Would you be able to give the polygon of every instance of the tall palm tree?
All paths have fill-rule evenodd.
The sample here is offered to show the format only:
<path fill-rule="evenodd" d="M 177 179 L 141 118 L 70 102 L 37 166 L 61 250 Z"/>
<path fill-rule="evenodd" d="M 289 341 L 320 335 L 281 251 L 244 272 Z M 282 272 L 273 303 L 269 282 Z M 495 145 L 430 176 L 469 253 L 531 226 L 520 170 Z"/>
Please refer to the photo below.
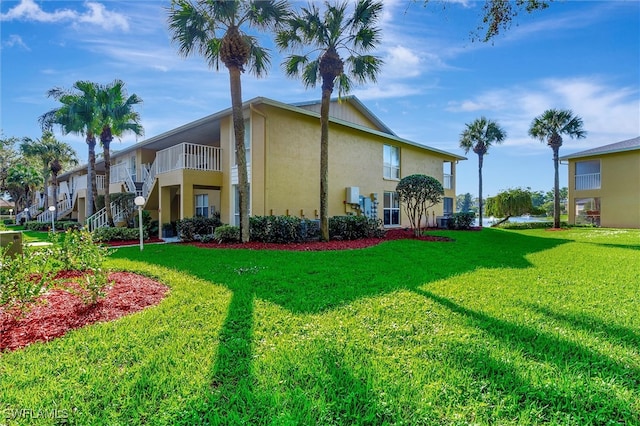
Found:
<path fill-rule="evenodd" d="M 528 133 L 532 137 L 544 142 L 553 150 L 554 172 L 554 228 L 560 228 L 560 200 L 559 177 L 559 149 L 562 145 L 562 135 L 566 135 L 573 139 L 580 139 L 586 137 L 586 132 L 583 128 L 583 120 L 579 117 L 574 115 L 571 110 L 563 110 L 549 109 L 533 120 Z"/>
<path fill-rule="evenodd" d="M 113 219 L 110 207 L 110 189 L 109 191 L 111 161 L 110 156 L 110 144 L 115 137 L 119 137 L 127 132 L 131 132 L 138 136 L 142 136 L 144 133 L 143 128 L 139 122 L 141 117 L 138 112 L 134 111 L 133 107 L 143 101 L 135 94 L 128 96 L 122 80 L 116 79 L 111 84 L 104 86 L 100 86 L 97 93 L 97 102 L 99 110 L 99 125 L 101 129 L 99 137 L 103 150 L 103 154 L 105 170 L 105 193 L 104 197 L 108 224 L 113 227 Z"/>
<path fill-rule="evenodd" d="M 93 215 L 97 193 L 95 174 L 95 156 L 96 136 L 102 130 L 99 124 L 99 113 L 97 101 L 97 93 L 99 88 L 97 84 L 89 81 L 77 81 L 73 86 L 73 90 L 66 90 L 59 88 L 48 90 L 47 95 L 58 101 L 63 105 L 42 115 L 39 120 L 43 130 L 51 130 L 54 125 L 59 125 L 63 134 L 74 134 L 83 135 L 88 146 L 88 158 L 87 179 L 89 187 L 87 193 L 87 216 Z"/>
<path fill-rule="evenodd" d="M 70 145 L 64 142 L 58 141 L 51 132 L 45 131 L 40 139 L 32 140 L 28 138 L 24 139 L 20 147 L 23 155 L 35 158 L 41 163 L 45 187 L 48 180 L 51 179 L 53 190 L 53 200 L 50 204 L 55 205 L 57 201 L 57 188 L 58 186 L 57 177 L 60 171 L 67 165 L 76 165 L 78 162 L 76 153 Z M 49 204 L 45 197 L 45 205 Z M 44 196 L 47 197 L 47 191 Z"/>
<path fill-rule="evenodd" d="M 249 187 L 244 139 L 244 120 L 242 108 L 241 73 L 248 67 L 249 71 L 257 77 L 264 75 L 270 63 L 269 51 L 258 44 L 258 39 L 244 32 L 242 28 L 249 27 L 261 30 L 275 30 L 288 14 L 288 5 L 287 1 L 195 0 L 173 0 L 169 13 L 169 28 L 172 33 L 172 41 L 178 44 L 179 53 L 186 57 L 194 53 L 204 56 L 209 66 L 218 70 L 221 61 L 229 71 L 233 123 L 238 171 L 238 180 L 240 203 L 240 222 L 242 241 L 246 243 L 249 239 Z"/>
<path fill-rule="evenodd" d="M 320 206 L 321 238 L 327 242 L 329 238 L 328 217 L 328 166 L 329 112 L 331 96 L 337 83 L 339 96 L 350 91 L 353 79 L 360 84 L 369 81 L 375 82 L 382 63 L 382 59 L 366 53 L 376 48 L 380 42 L 380 30 L 376 25 L 382 10 L 382 2 L 370 0 L 358 0 L 352 13 L 347 17 L 347 1 L 336 5 L 325 3 L 325 10 L 322 14 L 316 4 L 311 3 L 287 20 L 285 29 L 279 32 L 276 39 L 279 49 L 295 52 L 310 48 L 310 52 L 306 54 L 292 54 L 286 58 L 283 65 L 287 76 L 301 78 L 305 87 L 314 87 L 321 81 L 322 87 L 320 120 L 321 128 L 320 151 Z"/>
<path fill-rule="evenodd" d="M 482 117 L 475 120 L 471 123 L 467 123 L 465 129 L 461 135 L 459 143 L 461 148 L 467 153 L 471 150 L 478 155 L 479 193 L 478 199 L 479 213 L 479 226 L 482 227 L 483 213 L 482 182 L 482 175 L 483 159 L 492 145 L 502 143 L 506 137 L 506 132 L 501 128 L 497 122 Z"/>

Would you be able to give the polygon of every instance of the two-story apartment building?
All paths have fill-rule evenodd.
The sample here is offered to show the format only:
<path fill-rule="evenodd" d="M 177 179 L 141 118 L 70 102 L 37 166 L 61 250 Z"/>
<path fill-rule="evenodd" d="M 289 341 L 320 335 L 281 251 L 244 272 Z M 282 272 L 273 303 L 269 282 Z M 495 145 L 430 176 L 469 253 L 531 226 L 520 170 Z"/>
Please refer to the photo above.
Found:
<path fill-rule="evenodd" d="M 210 216 L 217 212 L 224 223 L 237 224 L 239 220 L 237 197 L 238 180 L 231 112 L 229 108 L 113 153 L 110 192 L 133 192 L 145 198 L 144 209 L 161 224 L 196 216 Z M 433 176 L 445 187 L 445 200 L 432 212 L 430 225 L 436 216 L 452 214 L 455 208 L 455 164 L 466 157 L 428 147 L 399 137 L 381 121 L 355 97 L 348 97 L 331 104 L 329 155 L 329 215 L 362 214 L 382 219 L 386 227 L 409 226 L 408 222 L 402 211 L 394 188 L 402 177 L 417 173 Z M 288 215 L 314 219 L 319 217 L 320 102 L 288 104 L 261 97 L 244 102 L 245 140 L 250 186 L 250 215 Z M 104 211 L 88 218 L 86 214 L 86 165 L 59 176 L 60 186 L 57 209 L 58 217 L 70 216 L 92 228 L 100 226 Z M 104 164 L 97 162 L 98 187 L 104 187 Z M 119 221 L 118 206 L 111 205 L 114 216 Z M 50 220 L 46 211 L 39 220 Z"/>
<path fill-rule="evenodd" d="M 628 228 L 640 228 L 640 137 L 631 139 L 579 152 L 561 157 L 561 161 L 568 161 L 569 183 L 568 202 L 569 224 L 591 223 L 603 227 Z"/>

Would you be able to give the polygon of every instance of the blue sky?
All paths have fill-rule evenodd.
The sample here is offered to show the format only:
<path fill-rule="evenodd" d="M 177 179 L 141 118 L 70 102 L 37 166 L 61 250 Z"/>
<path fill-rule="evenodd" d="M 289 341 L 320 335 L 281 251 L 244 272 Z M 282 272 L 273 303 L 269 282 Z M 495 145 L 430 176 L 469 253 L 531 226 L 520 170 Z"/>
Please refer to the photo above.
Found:
<path fill-rule="evenodd" d="M 431 1 L 425 9 L 420 2 L 384 1 L 384 15 L 381 21 L 382 43 L 376 54 L 386 61 L 377 83 L 358 87 L 352 92 L 375 114 L 400 136 L 432 147 L 463 155 L 457 144 L 464 125 L 483 115 L 500 123 L 509 134 L 504 144 L 492 147 L 483 167 L 485 197 L 516 186 L 548 191 L 553 187 L 552 151 L 545 144 L 528 137 L 527 130 L 533 118 L 549 108 L 571 109 L 583 119 L 588 138 L 576 141 L 565 138 L 560 155 L 640 136 L 640 1 L 554 1 L 546 11 L 519 15 L 510 30 L 487 44 L 471 41 L 470 32 L 480 24 L 483 1 Z M 231 106 L 226 69 L 209 70 L 201 57 L 181 58 L 171 43 L 166 23 L 168 1 L 66 1 L 4 0 L 0 3 L 1 49 L 1 106 L 0 127 L 5 137 L 41 137 L 37 119 L 43 113 L 57 106 L 45 93 L 53 87 L 69 88 L 77 79 L 107 83 L 119 78 L 125 81 L 129 93 L 135 93 L 145 101 L 139 109 L 147 138 Z M 264 96 L 288 103 L 319 99 L 320 89 L 306 89 L 299 81 L 286 78 L 280 68 L 282 56 L 273 48 L 271 73 L 265 78 L 243 77 L 243 99 Z M 477 156 L 470 151 L 468 159 L 458 165 L 457 192 L 477 194 Z M 86 161 L 86 146 L 80 137 L 56 133 L 59 139 L 71 143 L 82 161 Z M 131 135 L 112 145 L 114 151 L 137 141 Z M 561 185 L 567 185 L 566 166 L 561 167 Z"/>

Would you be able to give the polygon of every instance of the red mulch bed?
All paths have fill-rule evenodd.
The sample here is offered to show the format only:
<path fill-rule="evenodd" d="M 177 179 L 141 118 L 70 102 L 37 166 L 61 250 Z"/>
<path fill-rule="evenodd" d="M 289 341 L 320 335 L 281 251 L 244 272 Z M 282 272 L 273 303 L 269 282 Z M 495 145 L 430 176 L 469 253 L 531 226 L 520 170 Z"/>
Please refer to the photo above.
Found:
<path fill-rule="evenodd" d="M 354 240 L 332 240 L 328 242 L 323 242 L 319 241 L 313 242 L 291 243 L 285 244 L 267 243 L 252 241 L 245 243 L 219 243 L 211 242 L 207 243 L 193 242 L 183 243 L 205 248 L 223 248 L 259 250 L 279 250 L 302 251 L 315 251 L 338 250 L 359 249 L 373 246 L 385 241 L 403 239 L 413 239 L 423 241 L 433 241 L 444 242 L 453 241 L 451 238 L 439 236 L 429 236 L 429 235 L 417 237 L 413 235 L 413 231 L 408 229 L 395 229 L 387 231 L 384 238 L 373 238 Z"/>
<path fill-rule="evenodd" d="M 107 277 L 111 283 L 106 290 L 106 296 L 91 305 L 86 305 L 79 296 L 60 289 L 53 289 L 42 295 L 30 310 L 20 318 L 4 312 L 0 307 L 0 352 L 19 349 L 37 341 L 47 341 L 64 335 L 67 331 L 97 322 L 107 322 L 141 310 L 146 307 L 158 304 L 168 291 L 167 287 L 149 278 L 137 274 L 125 272 L 113 272 Z M 56 278 L 76 278 L 81 273 L 65 273 Z"/>

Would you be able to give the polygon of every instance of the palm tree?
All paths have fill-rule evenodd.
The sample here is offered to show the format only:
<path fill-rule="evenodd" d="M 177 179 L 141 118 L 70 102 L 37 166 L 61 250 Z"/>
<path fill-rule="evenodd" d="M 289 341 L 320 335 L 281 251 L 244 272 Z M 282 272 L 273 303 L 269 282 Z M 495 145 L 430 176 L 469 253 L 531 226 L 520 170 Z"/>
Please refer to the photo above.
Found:
<path fill-rule="evenodd" d="M 142 102 L 142 99 L 135 94 L 127 97 L 127 93 L 124 87 L 124 82 L 116 78 L 113 83 L 105 86 L 100 86 L 97 93 L 97 102 L 99 110 L 99 124 L 101 129 L 99 138 L 103 148 L 103 152 L 105 171 L 105 193 L 104 197 L 108 224 L 113 227 L 113 219 L 110 204 L 110 189 L 109 191 L 111 161 L 110 156 L 110 144 L 114 137 L 119 137 L 128 132 L 132 132 L 137 136 L 143 136 L 143 127 L 139 124 L 140 117 L 139 113 L 133 110 L 134 106 Z"/>
<path fill-rule="evenodd" d="M 53 200 L 52 205 L 55 205 L 57 201 L 57 177 L 60 171 L 67 165 L 76 165 L 78 162 L 76 153 L 70 145 L 64 142 L 58 141 L 51 132 L 45 131 L 40 139 L 32 140 L 28 138 L 24 139 L 20 147 L 23 155 L 35 158 L 41 162 L 42 168 L 42 174 L 45 186 L 47 181 L 51 178 L 53 189 Z M 46 198 L 45 199 L 45 205 L 49 204 Z M 49 195 L 45 191 L 45 197 Z"/>
<path fill-rule="evenodd" d="M 563 110 L 549 109 L 533 120 L 529 130 L 529 135 L 534 138 L 546 143 L 553 150 L 554 172 L 554 228 L 560 228 L 560 200 L 559 177 L 559 149 L 562 145 L 562 134 L 567 135 L 571 138 L 580 139 L 586 137 L 586 132 L 583 128 L 583 122 L 581 118 L 574 115 L 571 110 Z"/>
<path fill-rule="evenodd" d="M 179 53 L 186 57 L 196 52 L 205 57 L 209 66 L 218 70 L 221 61 L 229 71 L 233 123 L 238 171 L 238 180 L 240 203 L 240 222 L 242 241 L 246 243 L 249 239 L 249 187 L 244 139 L 244 120 L 242 107 L 241 74 L 248 65 L 249 71 L 257 77 L 264 75 L 271 61 L 268 50 L 260 46 L 256 37 L 248 35 L 241 29 L 245 26 L 263 30 L 275 30 L 288 15 L 288 3 L 284 1 L 257 1 L 173 0 L 169 15 L 169 27 L 172 33 L 172 41 L 178 44 Z"/>
<path fill-rule="evenodd" d="M 74 91 L 64 90 L 60 88 L 55 88 L 48 91 L 47 95 L 58 101 L 63 105 L 42 115 L 39 120 L 43 130 L 51 130 L 54 125 L 59 125 L 63 134 L 74 134 L 83 135 L 88 146 L 88 158 L 87 179 L 89 187 L 87 193 L 87 216 L 93 215 L 97 193 L 95 177 L 95 156 L 96 136 L 102 130 L 99 124 L 99 113 L 97 101 L 98 84 L 86 81 L 77 81 L 73 86 Z"/>
<path fill-rule="evenodd" d="M 486 155 L 490 146 L 502 143 L 506 137 L 506 132 L 501 128 L 497 122 L 482 117 L 475 120 L 471 123 L 467 123 L 465 129 L 461 135 L 459 143 L 461 148 L 467 153 L 471 150 L 478 155 L 479 193 L 478 199 L 479 225 L 482 228 L 483 210 L 482 185 L 482 171 L 484 154 Z"/>
<path fill-rule="evenodd" d="M 325 2 L 326 11 L 322 14 L 314 2 L 287 20 L 286 28 L 278 33 L 276 41 L 280 50 L 298 51 L 308 47 L 312 50 L 305 55 L 293 54 L 286 58 L 283 65 L 287 76 L 301 78 L 305 87 L 315 87 L 317 83 L 322 82 L 322 90 L 320 120 L 321 128 L 320 151 L 320 206 L 321 238 L 327 242 L 329 238 L 328 217 L 328 161 L 329 115 L 330 102 L 334 87 L 337 83 L 339 95 L 351 91 L 352 79 L 359 83 L 370 81 L 375 82 L 382 63 L 380 58 L 366 53 L 376 48 L 380 41 L 380 31 L 376 24 L 382 9 L 382 2 L 370 0 L 358 0 L 352 15 L 347 17 L 347 2 L 335 6 Z"/>
<path fill-rule="evenodd" d="M 42 183 L 43 179 L 40 172 L 36 168 L 29 164 L 18 163 L 8 170 L 7 179 L 7 183 L 10 194 L 15 201 L 17 209 L 21 199 L 24 203 L 24 207 L 28 209 L 31 204 L 31 196 L 34 190 Z M 29 218 L 29 213 L 27 216 L 27 221 Z"/>

